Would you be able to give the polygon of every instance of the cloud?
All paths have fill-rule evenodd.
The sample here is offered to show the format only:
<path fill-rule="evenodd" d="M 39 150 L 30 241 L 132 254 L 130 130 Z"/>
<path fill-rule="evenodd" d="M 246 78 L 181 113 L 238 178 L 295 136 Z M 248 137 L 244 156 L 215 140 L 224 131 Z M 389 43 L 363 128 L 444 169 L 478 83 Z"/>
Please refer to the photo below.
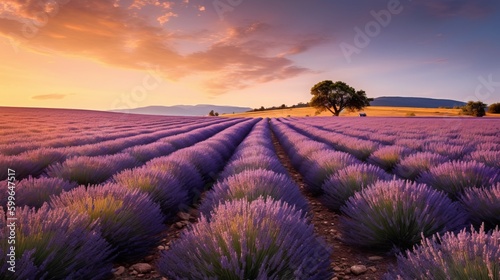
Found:
<path fill-rule="evenodd" d="M 69 94 L 47 94 L 43 95 L 36 95 L 31 97 L 32 99 L 39 100 L 58 100 L 63 99 L 67 96 L 69 96 Z"/>
<path fill-rule="evenodd" d="M 289 30 L 281 29 L 263 22 L 255 22 L 239 26 L 228 26 L 224 29 L 212 30 L 204 26 L 203 36 L 191 36 L 185 32 L 170 30 L 162 26 L 178 14 L 171 8 L 175 5 L 153 0 L 136 0 L 129 6 L 122 6 L 122 2 L 114 0 L 61 1 L 68 2 L 55 7 L 48 7 L 44 1 L 6 0 L 0 4 L 0 34 L 18 39 L 27 47 L 40 52 L 47 50 L 64 55 L 79 56 L 117 67 L 141 70 L 152 68 L 158 69 L 163 77 L 170 80 L 179 80 L 189 77 L 197 76 L 199 86 L 213 95 L 226 93 L 230 90 L 245 88 L 260 83 L 286 79 L 311 72 L 311 70 L 296 64 L 289 56 L 305 52 L 318 45 L 332 40 L 316 34 L 295 34 Z M 183 53 L 178 47 L 180 41 L 190 40 L 195 44 L 203 44 L 201 50 L 190 53 Z M 147 5 L 158 7 L 159 11 L 164 13 L 157 18 L 159 25 L 155 23 L 141 11 Z M 27 36 L 23 32 L 27 25 L 33 26 L 33 36 Z M 45 15 L 45 22 L 36 18 Z"/>

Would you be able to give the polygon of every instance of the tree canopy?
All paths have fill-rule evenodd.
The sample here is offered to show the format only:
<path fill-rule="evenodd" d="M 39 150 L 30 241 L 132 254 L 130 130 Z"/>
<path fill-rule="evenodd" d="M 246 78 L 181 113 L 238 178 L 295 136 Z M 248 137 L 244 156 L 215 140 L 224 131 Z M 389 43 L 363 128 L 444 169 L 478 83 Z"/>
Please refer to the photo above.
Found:
<path fill-rule="evenodd" d="M 330 80 L 325 80 L 314 85 L 311 89 L 311 94 L 313 96 L 310 102 L 311 106 L 316 108 L 318 112 L 321 112 L 327 110 L 331 112 L 334 116 L 339 116 L 340 112 L 345 109 L 352 111 L 362 110 L 365 107 L 370 105 L 371 98 L 367 98 L 365 91 L 361 90 L 357 91 L 352 87 L 341 81 L 338 81 L 334 83 Z"/>
<path fill-rule="evenodd" d="M 489 104 L 488 111 L 489 113 L 496 114 L 500 114 L 500 103 L 495 103 L 490 105 Z"/>
<path fill-rule="evenodd" d="M 487 105 L 480 101 L 475 102 L 473 101 L 469 101 L 466 105 L 462 107 L 462 110 L 463 114 L 468 115 L 479 117 L 482 117 L 486 115 L 485 109 Z"/>

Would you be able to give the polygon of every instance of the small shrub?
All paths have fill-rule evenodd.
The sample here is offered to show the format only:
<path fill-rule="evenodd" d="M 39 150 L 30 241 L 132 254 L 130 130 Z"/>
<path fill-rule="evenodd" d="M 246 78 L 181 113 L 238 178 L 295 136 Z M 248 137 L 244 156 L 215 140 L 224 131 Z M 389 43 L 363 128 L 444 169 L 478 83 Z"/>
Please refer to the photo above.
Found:
<path fill-rule="evenodd" d="M 134 169 L 129 169 L 115 175 L 112 179 L 119 185 L 132 190 L 139 189 L 148 194 L 151 199 L 159 205 L 167 221 L 176 216 L 180 209 L 186 208 L 189 202 L 188 197 L 188 193 L 184 186 L 177 180 L 173 174 L 158 171 L 145 168 L 138 168 Z"/>
<path fill-rule="evenodd" d="M 205 199 L 199 208 L 201 213 L 205 214 L 208 217 L 211 211 L 220 204 L 244 198 L 250 202 L 262 197 L 266 199 L 271 198 L 275 200 L 280 200 L 294 206 L 297 209 L 303 210 L 306 214 L 308 211 L 308 205 L 301 193 L 298 186 L 287 176 L 283 174 L 278 174 L 272 171 L 259 169 L 245 171 L 229 177 L 215 185 L 212 191 L 208 192 Z"/>
<path fill-rule="evenodd" d="M 4 251 L 0 256 L 0 279 L 108 279 L 112 266 L 112 260 L 110 247 L 96 228 L 96 224 L 89 221 L 88 216 L 83 214 L 69 213 L 62 209 L 50 209 L 47 204 L 37 210 L 26 207 L 16 209 L 15 249 L 16 257 L 15 265 L 17 270 L 14 274 L 7 270 L 6 252 L 9 245 L 5 242 L 0 243 L 0 251 Z M 0 223 L 2 230 L 0 234 L 1 240 L 5 241 L 3 234 L 8 234 L 3 230 L 10 221 L 6 220 L 5 214 L 0 206 Z"/>
<path fill-rule="evenodd" d="M 146 255 L 159 244 L 162 238 L 161 233 L 166 229 L 162 222 L 164 218 L 158 205 L 152 202 L 147 194 L 143 193 L 138 190 L 133 191 L 119 185 L 108 184 L 103 186 L 90 187 L 86 189 L 82 186 L 72 190 L 57 197 L 52 197 L 50 205 L 55 208 L 64 208 L 73 213 L 88 214 L 93 221 L 98 221 L 104 238 L 111 244 L 118 261 L 129 261 L 138 260 Z"/>
<path fill-rule="evenodd" d="M 183 232 L 180 238 L 171 244 L 171 249 L 162 253 L 157 266 L 161 274 L 172 279 L 330 279 L 332 275 L 329 258 L 330 251 L 323 242 L 314 235 L 313 226 L 307 223 L 301 212 L 285 203 L 259 199 L 250 203 L 245 200 L 232 201 L 221 205 L 214 210 L 210 223 L 203 215 L 200 220 L 191 230 Z"/>
<path fill-rule="evenodd" d="M 392 249 L 396 251 L 403 249 L 408 249 L 420 242 L 422 235 L 426 237 L 436 233 L 443 233 L 447 231 L 459 229 L 468 221 L 465 213 L 458 203 L 452 201 L 443 193 L 437 191 L 425 185 L 396 180 L 394 181 L 380 181 L 349 198 L 345 205 L 341 207 L 341 211 L 344 215 L 340 216 L 340 224 L 343 234 L 343 238 L 346 243 L 362 247 L 377 248 L 384 250 Z"/>
<path fill-rule="evenodd" d="M 462 161 L 451 161 L 432 167 L 427 172 L 423 173 L 417 181 L 428 185 L 438 190 L 446 192 L 451 198 L 456 199 L 461 192 L 468 188 L 478 188 L 490 186 L 500 181 L 500 174 L 497 169 L 486 166 L 482 163 L 471 161 L 466 162 Z"/>
<path fill-rule="evenodd" d="M 322 186 L 323 193 L 321 200 L 325 206 L 334 211 L 338 211 L 340 208 L 355 192 L 360 191 L 364 188 L 374 183 L 379 180 L 390 180 L 391 176 L 376 166 L 365 164 L 354 164 L 340 170 L 327 179 Z"/>
<path fill-rule="evenodd" d="M 500 226 L 500 183 L 495 184 L 497 185 L 485 188 L 472 188 L 466 189 L 459 199 L 465 210 L 469 212 L 470 219 L 474 226 L 478 226 L 484 223 L 485 228 L 488 230 Z"/>
<path fill-rule="evenodd" d="M 402 160 L 396 165 L 394 169 L 394 173 L 400 177 L 406 179 L 414 180 L 422 173 L 429 170 L 432 167 L 447 161 L 447 158 L 438 154 L 427 152 L 418 152 L 420 153 L 413 154 Z"/>
<path fill-rule="evenodd" d="M 431 238 L 422 240 L 421 244 L 415 247 L 412 253 L 409 251 L 404 254 L 397 255 L 397 266 L 392 268 L 388 273 L 384 275 L 384 279 L 467 279 L 500 279 L 500 232 L 498 228 L 491 232 L 486 233 L 482 227 L 478 232 L 471 228 L 470 232 L 464 229 L 456 235 L 450 232 L 445 233 L 442 237 L 436 235 Z"/>

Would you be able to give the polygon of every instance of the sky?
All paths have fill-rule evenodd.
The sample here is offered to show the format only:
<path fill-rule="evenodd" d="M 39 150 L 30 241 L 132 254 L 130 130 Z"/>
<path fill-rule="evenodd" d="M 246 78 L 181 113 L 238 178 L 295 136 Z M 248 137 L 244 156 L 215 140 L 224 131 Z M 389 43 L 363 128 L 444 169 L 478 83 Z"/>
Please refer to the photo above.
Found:
<path fill-rule="evenodd" d="M 403 96 L 482 101 L 488 104 L 500 101 L 500 0 L 467 0 L 362 0 L 358 1 L 338 0 L 187 0 L 173 1 L 151 0 L 2 0 L 0 8 L 0 106 L 68 108 L 104 110 L 125 109 L 155 105 L 179 105 L 212 104 L 251 107 L 288 105 L 310 101 L 310 88 L 322 80 L 343 81 L 358 90 L 365 90 L 368 97 Z"/>

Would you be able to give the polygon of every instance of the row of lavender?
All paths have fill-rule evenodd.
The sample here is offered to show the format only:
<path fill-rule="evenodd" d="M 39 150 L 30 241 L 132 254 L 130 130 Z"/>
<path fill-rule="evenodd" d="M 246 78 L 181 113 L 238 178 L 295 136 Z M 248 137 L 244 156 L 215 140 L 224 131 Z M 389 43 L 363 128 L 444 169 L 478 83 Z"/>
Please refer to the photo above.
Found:
<path fill-rule="evenodd" d="M 215 135 L 203 141 L 195 142 L 204 131 L 194 131 L 184 136 L 187 148 L 177 150 L 169 155 L 154 158 L 141 167 L 137 167 L 117 173 L 106 183 L 99 185 L 79 186 L 57 178 L 28 179 L 19 183 L 27 188 L 17 187 L 29 191 L 28 186 L 34 187 L 35 194 L 41 186 L 60 188 L 69 187 L 64 191 L 50 197 L 49 201 L 39 208 L 26 206 L 16 208 L 15 216 L 20 223 L 16 228 L 16 266 L 19 272 L 14 274 L 7 271 L 7 243 L 0 245 L 0 274 L 2 279 L 103 279 L 109 276 L 113 262 L 126 262 L 138 260 L 151 252 L 160 242 L 167 223 L 181 210 L 185 210 L 199 199 L 200 195 L 210 183 L 214 175 L 218 173 L 257 120 L 235 121 Z M 5 214 L 2 209 L 0 223 L 2 228 L 6 228 L 7 222 Z M 1 231 L 1 240 L 6 240 L 8 232 Z M 211 131 L 207 127 L 204 132 Z M 25 195 L 31 199 L 33 195 Z M 40 201 L 34 203 L 39 205 Z"/>
<path fill-rule="evenodd" d="M 104 140 L 112 139 L 109 135 L 121 133 L 123 137 L 132 135 L 131 130 L 140 131 L 144 133 L 154 132 L 155 128 L 170 124 L 189 123 L 201 119 L 193 117 L 173 117 L 115 114 L 111 113 L 73 110 L 63 110 L 16 108 L 2 108 L 0 123 L 0 154 L 13 155 L 26 151 L 22 148 L 31 149 L 41 147 L 59 147 L 73 145 L 80 145 L 84 143 L 97 143 Z"/>
<path fill-rule="evenodd" d="M 157 131 L 147 134 L 141 134 L 141 129 L 132 130 L 133 136 L 116 138 L 98 143 L 77 145 L 73 146 L 54 148 L 49 147 L 45 148 L 33 149 L 17 155 L 10 156 L 0 155 L 0 164 L 7 166 L 17 171 L 17 178 L 22 179 L 30 176 L 38 176 L 45 171 L 50 172 L 60 172 L 56 170 L 46 170 L 49 165 L 54 165 L 53 169 L 60 169 L 60 165 L 67 161 L 67 165 L 80 166 L 82 161 L 95 161 L 94 166 L 103 166 L 102 162 L 115 162 L 115 165 L 119 165 L 118 161 L 129 162 L 125 163 L 125 167 L 136 164 L 134 161 L 143 162 L 162 153 L 168 153 L 178 148 L 187 146 L 185 141 L 192 141 L 191 139 L 186 140 L 183 134 L 198 129 L 203 129 L 208 127 L 212 130 L 198 136 L 198 137 L 208 137 L 211 133 L 215 134 L 223 128 L 233 124 L 241 120 L 224 121 L 218 120 L 208 120 L 200 119 L 201 123 L 196 123 L 181 125 L 167 125 L 162 127 Z M 0 170 L 0 180 L 4 180 L 7 177 L 6 170 Z M 100 183 L 98 182 L 78 182 L 82 184 L 89 183 Z"/>
<path fill-rule="evenodd" d="M 249 135 L 238 147 L 221 174 L 212 190 L 208 192 L 199 208 L 203 216 L 189 231 L 185 231 L 179 239 L 171 245 L 171 249 L 163 253 L 158 263 L 159 271 L 164 275 L 172 279 L 330 279 L 332 275 L 329 258 L 330 250 L 315 236 L 309 219 L 307 202 L 278 159 L 274 149 L 267 120 L 263 120 L 254 127 Z"/>
<path fill-rule="evenodd" d="M 350 136 L 339 137 L 339 133 L 314 126 L 301 119 L 297 121 L 273 120 L 273 127 L 296 169 L 303 175 L 310 191 L 317 196 L 331 209 L 343 213 L 340 220 L 345 242 L 358 246 L 398 251 L 411 248 L 420 242 L 422 237 L 439 236 L 445 234 L 450 243 L 443 245 L 441 264 L 431 261 L 439 242 L 424 240 L 424 249 L 414 249 L 418 257 L 399 255 L 400 268 L 387 275 L 389 279 L 401 275 L 411 278 L 419 278 L 420 267 L 415 265 L 420 258 L 427 258 L 428 264 L 424 269 L 431 269 L 431 273 L 446 273 L 456 276 L 482 278 L 477 276 L 498 275 L 499 264 L 495 260 L 500 253 L 494 239 L 498 236 L 498 229 L 488 235 L 484 233 L 484 227 L 478 232 L 468 233 L 464 231 L 459 236 L 469 236 L 472 241 L 466 244 L 460 243 L 452 234 L 472 223 L 477 229 L 483 222 L 489 230 L 500 224 L 500 173 L 497 167 L 489 166 L 474 161 L 466 162 L 454 161 L 449 157 L 424 151 L 416 151 L 407 147 L 385 145 L 379 142 Z M 478 268 L 472 269 L 454 266 L 452 262 L 465 256 L 457 256 L 456 252 L 467 249 L 466 258 L 477 253 L 484 253 Z M 486 246 L 479 249 L 473 246 L 482 241 L 486 242 Z M 398 179 L 398 174 L 404 179 L 416 179 L 417 183 Z M 311 119 L 311 123 L 320 122 L 316 119 Z M 416 274 L 404 274 L 405 270 Z"/>

